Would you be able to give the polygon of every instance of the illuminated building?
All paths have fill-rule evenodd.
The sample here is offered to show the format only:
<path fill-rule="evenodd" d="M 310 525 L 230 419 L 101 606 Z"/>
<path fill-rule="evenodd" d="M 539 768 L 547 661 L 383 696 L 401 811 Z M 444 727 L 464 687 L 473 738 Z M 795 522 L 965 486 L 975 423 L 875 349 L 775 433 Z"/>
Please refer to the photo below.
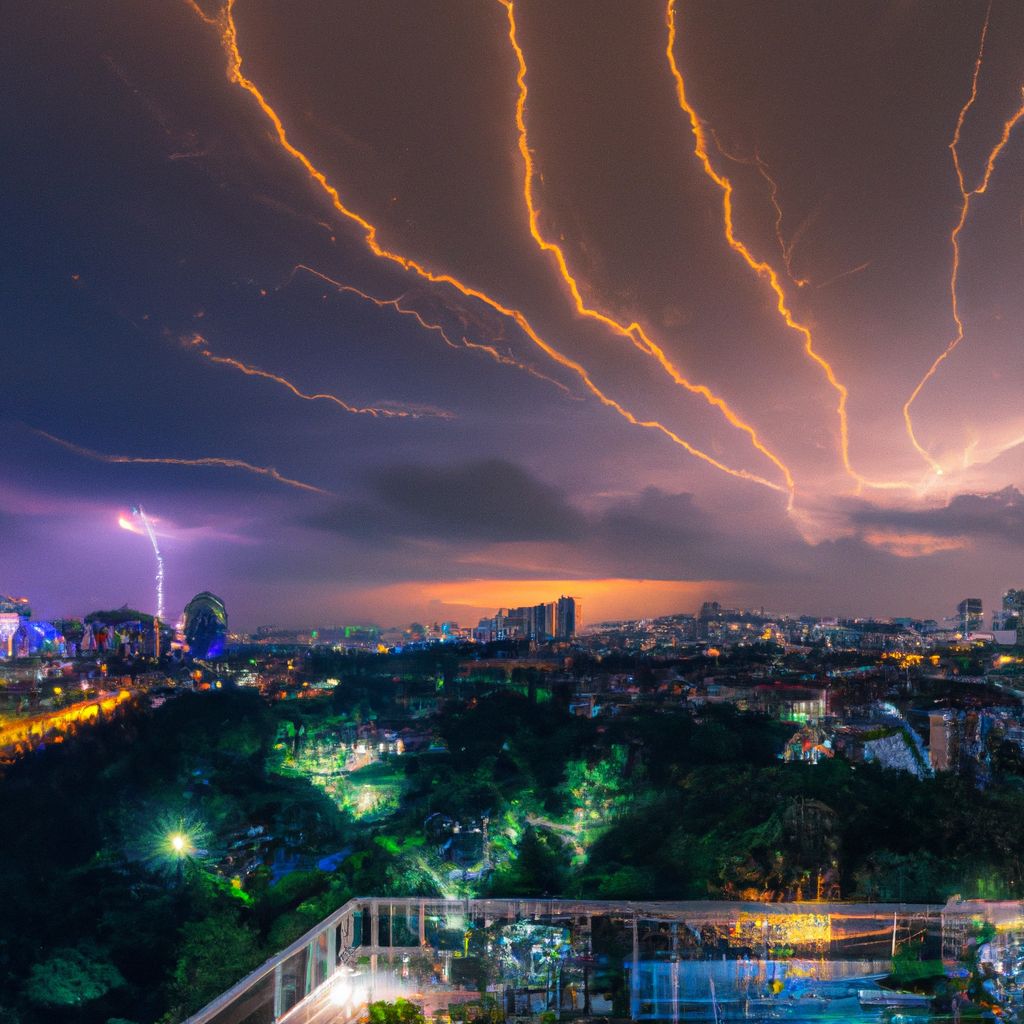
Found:
<path fill-rule="evenodd" d="M 220 598 L 209 592 L 200 592 L 186 606 L 184 612 L 184 635 L 192 657 L 205 659 L 220 656 L 223 652 L 227 635 L 227 615 L 225 605 Z"/>
<path fill-rule="evenodd" d="M 13 656 L 13 639 L 21 624 L 21 617 L 15 612 L 0 612 L 0 655 L 9 658 Z"/>
<path fill-rule="evenodd" d="M 958 628 L 965 636 L 982 628 L 983 624 L 983 607 L 981 598 L 966 598 L 959 602 L 957 609 Z"/>
<path fill-rule="evenodd" d="M 582 624 L 581 602 L 578 598 L 561 596 L 556 602 L 498 610 L 494 617 L 482 619 L 473 631 L 474 639 L 484 642 L 521 638 L 542 642 L 553 639 L 570 640 L 576 636 Z"/>
<path fill-rule="evenodd" d="M 31 618 L 32 610 L 27 597 L 14 597 L 0 594 L 0 613 L 7 614 L 14 614 L 26 619 Z"/>
<path fill-rule="evenodd" d="M 29 657 L 36 654 L 47 653 L 64 653 L 64 638 L 50 622 L 22 619 L 9 643 L 14 657 Z"/>
<path fill-rule="evenodd" d="M 993 631 L 1016 631 L 1016 642 L 1020 643 L 1024 638 L 1024 593 L 1024 589 L 1011 588 L 1004 593 L 1002 601 L 1002 609 L 993 613 Z"/>

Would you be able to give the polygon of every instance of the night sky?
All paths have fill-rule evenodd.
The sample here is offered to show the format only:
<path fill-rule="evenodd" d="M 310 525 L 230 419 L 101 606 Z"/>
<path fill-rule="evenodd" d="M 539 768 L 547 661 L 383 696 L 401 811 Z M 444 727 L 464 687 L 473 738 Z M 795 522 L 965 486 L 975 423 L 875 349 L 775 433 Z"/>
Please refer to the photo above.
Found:
<path fill-rule="evenodd" d="M 237 1 L 67 2 L 11 5 L 3 34 L 0 341 L 5 454 L 0 466 L 0 591 L 28 595 L 43 616 L 121 605 L 154 609 L 153 556 L 146 537 L 117 523 L 141 502 L 161 538 L 172 613 L 202 588 L 223 596 L 235 627 L 454 619 L 466 624 L 498 606 L 582 595 L 586 619 L 692 610 L 705 598 L 796 613 L 949 616 L 962 596 L 982 596 L 988 610 L 1006 587 L 1024 585 L 1024 354 L 1024 124 L 1024 4 L 976 1 L 678 0 L 670 60 L 668 12 L 663 2 L 384 2 Z"/>

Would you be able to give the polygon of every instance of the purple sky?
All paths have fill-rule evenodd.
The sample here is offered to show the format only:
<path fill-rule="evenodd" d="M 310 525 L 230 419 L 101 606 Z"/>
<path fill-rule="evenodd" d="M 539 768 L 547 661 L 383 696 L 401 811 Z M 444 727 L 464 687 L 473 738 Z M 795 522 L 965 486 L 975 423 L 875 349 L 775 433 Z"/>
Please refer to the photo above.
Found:
<path fill-rule="evenodd" d="M 972 87 L 986 4 L 867 0 L 858 4 L 678 2 L 673 55 L 686 89 L 682 106 L 667 54 L 666 6 L 659 2 L 515 3 L 515 39 L 524 59 L 532 235 L 517 107 L 520 69 L 503 3 L 43 4 L 13 12 L 5 32 L 4 287 L 0 293 L 6 456 L 0 464 L 0 592 L 28 594 L 42 615 L 128 604 L 150 609 L 156 600 L 147 539 L 117 525 L 140 502 L 156 523 L 166 560 L 168 608 L 210 588 L 225 599 L 234 626 L 451 618 L 579 593 L 588 619 L 694 609 L 704 597 L 783 612 L 948 616 L 962 596 L 981 596 L 989 609 L 1007 586 L 1024 586 L 1024 6 L 995 0 L 956 152 L 968 193 L 985 183 L 986 162 L 1010 127 L 983 191 L 969 199 L 956 287 L 963 336 L 903 416 L 904 403 L 957 333 L 951 304 L 952 234 L 965 203 L 949 146 Z M 765 268 L 775 272 L 791 318 L 811 331 L 786 326 Z M 729 179 L 736 245 L 723 230 L 723 180 Z M 229 58 L 232 26 L 242 61 L 241 78 Z M 844 389 L 848 468 L 837 407 Z M 291 153 L 255 92 L 280 119 Z"/>

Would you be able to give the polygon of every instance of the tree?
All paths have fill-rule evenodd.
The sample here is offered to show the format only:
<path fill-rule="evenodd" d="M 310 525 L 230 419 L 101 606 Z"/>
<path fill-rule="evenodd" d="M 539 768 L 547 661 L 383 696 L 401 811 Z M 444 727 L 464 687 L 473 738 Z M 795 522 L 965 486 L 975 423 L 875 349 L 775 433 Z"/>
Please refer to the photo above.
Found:
<path fill-rule="evenodd" d="M 424 1024 L 425 1017 L 421 1007 L 403 998 L 398 998 L 395 1002 L 379 1001 L 368 1004 L 368 1015 L 370 1024 Z"/>
<path fill-rule="evenodd" d="M 187 923 L 182 930 L 182 936 L 178 951 L 179 957 L 173 973 L 172 987 L 176 1001 L 190 1010 L 200 1007 L 244 977 L 260 961 L 259 948 L 253 930 L 238 922 L 233 913 L 217 912 L 200 920 Z"/>
<path fill-rule="evenodd" d="M 124 984 L 124 979 L 114 964 L 104 959 L 99 951 L 92 947 L 59 948 L 49 958 L 32 966 L 24 993 L 30 1002 L 43 1007 L 79 1007 L 103 997 L 111 990 Z"/>

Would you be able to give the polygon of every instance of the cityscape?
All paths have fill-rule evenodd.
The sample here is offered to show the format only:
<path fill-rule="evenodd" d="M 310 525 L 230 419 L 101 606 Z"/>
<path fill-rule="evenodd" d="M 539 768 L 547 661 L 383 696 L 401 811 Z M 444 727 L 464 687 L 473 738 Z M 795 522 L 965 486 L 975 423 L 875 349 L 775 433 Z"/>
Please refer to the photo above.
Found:
<path fill-rule="evenodd" d="M 981 1024 L 1024 1024 L 1024 288 L 1024 4 L 1017 0 L 560 0 L 168 0 L 160 4 L 37 0 L 4 11 L 0 356 L 0 1024 Z"/>

